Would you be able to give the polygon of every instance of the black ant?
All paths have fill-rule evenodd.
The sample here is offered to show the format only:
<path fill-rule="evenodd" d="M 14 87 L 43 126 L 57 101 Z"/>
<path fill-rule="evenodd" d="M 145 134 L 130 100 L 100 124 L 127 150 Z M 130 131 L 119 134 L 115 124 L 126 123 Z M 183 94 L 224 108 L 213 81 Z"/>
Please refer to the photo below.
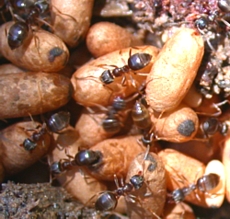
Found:
<path fill-rule="evenodd" d="M 213 173 L 209 173 L 211 174 L 204 175 L 197 180 L 196 183 L 193 183 L 191 184 L 187 187 L 180 188 L 175 190 L 170 193 L 170 202 L 179 203 L 183 201 L 184 201 L 185 197 L 191 193 L 191 192 L 196 190 L 196 189 L 204 193 L 207 193 L 213 189 L 216 188 L 220 181 L 220 179 L 219 175 Z"/>
<path fill-rule="evenodd" d="M 124 85 L 126 80 L 126 78 L 125 74 L 130 72 L 131 71 L 135 73 L 135 71 L 143 69 L 146 66 L 150 63 L 152 57 L 153 56 L 147 53 L 136 53 L 132 55 L 131 54 L 131 48 L 129 54 L 128 64 L 124 65 L 125 66 L 119 67 L 114 65 L 110 65 L 115 68 L 112 70 L 106 70 L 101 74 L 100 79 L 102 83 L 106 85 L 111 83 L 115 81 L 114 80 L 115 78 L 123 76 L 122 79 L 121 84 Z"/>
<path fill-rule="evenodd" d="M 45 133 L 50 132 L 52 132 L 57 133 L 61 131 L 69 125 L 70 116 L 69 112 L 60 111 L 60 112 L 54 114 L 49 118 L 47 122 L 44 122 L 40 130 L 33 133 L 30 138 L 26 138 L 23 142 L 22 145 L 27 151 L 31 151 L 35 149 L 37 145 L 37 143 Z M 35 128 L 38 129 L 39 127 Z"/>
<path fill-rule="evenodd" d="M 34 2 L 33 7 L 29 5 L 25 5 L 27 6 L 22 8 L 26 9 L 28 6 L 29 10 L 28 14 L 25 19 L 23 19 L 12 11 L 13 17 L 19 20 L 15 22 L 10 28 L 7 36 L 8 42 L 9 45 L 12 50 L 17 48 L 21 46 L 27 38 L 29 36 L 29 32 L 32 25 L 36 24 L 35 20 L 39 21 L 37 20 L 41 21 L 39 17 L 46 13 L 47 13 L 48 9 L 49 9 L 49 5 L 47 1 L 39 1 L 35 3 Z M 18 6 L 17 2 L 13 4 L 9 3 L 8 6 L 11 11 L 13 9 L 11 8 L 19 9 L 15 6 Z M 41 22 L 45 23 L 45 20 Z"/>
<path fill-rule="evenodd" d="M 119 198 L 121 196 L 129 196 L 129 193 L 135 190 L 137 190 L 141 188 L 144 182 L 144 180 L 143 176 L 139 175 L 135 175 L 131 177 L 129 182 L 124 184 L 123 180 L 121 183 L 121 185 L 120 187 L 118 181 L 115 176 L 115 183 L 117 187 L 117 189 L 113 191 L 106 191 L 101 194 L 100 194 L 95 203 L 95 209 L 98 211 L 110 211 L 115 209 Z"/>
<path fill-rule="evenodd" d="M 117 96 L 113 98 L 112 105 L 107 108 L 100 105 L 97 105 L 101 111 L 106 112 L 106 118 L 103 119 L 101 124 L 104 130 L 108 133 L 115 133 L 120 131 L 122 126 L 122 124 L 120 120 L 122 116 L 120 113 L 126 109 L 127 105 L 127 101 L 123 98 L 121 96 Z M 94 113 L 94 112 L 91 108 L 87 108 L 88 111 L 92 113 Z"/>
<path fill-rule="evenodd" d="M 218 132 L 223 135 L 227 135 L 228 129 L 229 128 L 227 123 L 223 122 L 222 123 L 219 119 L 212 117 L 207 119 L 202 123 L 201 124 L 201 130 L 203 131 L 204 135 L 208 137 L 213 135 Z"/>
<path fill-rule="evenodd" d="M 102 157 L 102 153 L 100 151 L 86 150 L 81 150 L 76 154 L 74 158 L 68 155 L 69 157 L 69 159 L 61 159 L 61 160 L 57 162 L 53 162 L 50 167 L 50 170 L 52 174 L 59 174 L 65 171 L 70 169 L 75 166 L 85 166 L 95 168 L 99 165 L 101 164 Z"/>
<path fill-rule="evenodd" d="M 34 132 L 31 136 L 30 138 L 26 138 L 23 142 L 21 146 L 23 146 L 25 150 L 30 151 L 34 150 L 37 146 L 37 143 L 46 132 L 47 132 L 46 125 L 44 122 L 40 130 L 41 131 L 34 131 Z M 37 129 L 40 127 L 35 128 Z"/>
<path fill-rule="evenodd" d="M 140 99 L 142 100 L 137 100 L 133 107 L 132 112 L 132 118 L 134 123 L 137 127 L 137 128 L 141 130 L 142 134 L 142 138 L 137 141 L 139 142 L 147 148 L 145 157 L 147 156 L 150 150 L 150 147 L 153 146 L 154 142 L 158 140 L 160 140 L 155 134 L 153 130 L 153 123 L 152 123 L 149 111 L 147 107 L 147 102 L 146 104 L 145 99 Z"/>

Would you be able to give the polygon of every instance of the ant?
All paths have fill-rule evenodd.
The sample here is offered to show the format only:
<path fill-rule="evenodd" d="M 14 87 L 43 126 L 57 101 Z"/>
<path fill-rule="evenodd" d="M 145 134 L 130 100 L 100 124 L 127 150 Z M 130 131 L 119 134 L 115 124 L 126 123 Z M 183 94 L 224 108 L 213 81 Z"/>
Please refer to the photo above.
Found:
<path fill-rule="evenodd" d="M 113 191 L 106 191 L 101 194 L 100 194 L 95 203 L 95 209 L 98 211 L 110 211 L 115 209 L 117 205 L 119 197 L 122 196 L 128 197 L 129 193 L 135 190 L 137 190 L 141 188 L 144 182 L 144 180 L 143 176 L 137 174 L 131 177 L 129 182 L 124 184 L 123 180 L 122 182 L 121 180 L 121 185 L 120 187 L 117 179 L 115 175 L 115 183 L 117 187 L 117 189 Z"/>
<path fill-rule="evenodd" d="M 193 183 L 191 184 L 187 187 L 180 188 L 175 190 L 169 195 L 171 200 L 169 201 L 172 202 L 173 202 L 177 204 L 183 201 L 184 201 L 185 197 L 191 193 L 192 191 L 199 190 L 200 192 L 207 193 L 213 189 L 216 188 L 220 181 L 220 179 L 219 175 L 212 173 L 211 173 L 207 175 L 204 175 L 197 180 L 196 183 Z"/>
<path fill-rule="evenodd" d="M 47 122 L 44 122 L 40 130 L 41 131 L 36 131 L 30 136 L 32 137 L 27 138 L 23 141 L 22 145 L 27 151 L 31 151 L 35 149 L 37 145 L 37 143 L 46 132 L 48 131 L 52 132 L 57 133 L 61 131 L 69 125 L 70 115 L 70 113 L 69 112 L 61 111 L 59 112 L 54 114 L 49 118 Z M 35 128 L 38 129 L 39 127 Z"/>
<path fill-rule="evenodd" d="M 59 174 L 65 171 L 70 169 L 75 166 L 85 166 L 95 168 L 99 165 L 101 164 L 102 157 L 102 153 L 100 151 L 86 150 L 81 150 L 83 151 L 79 151 L 75 156 L 76 157 L 72 157 L 68 155 L 69 159 L 61 159 L 61 160 L 57 162 L 53 162 L 50 167 L 50 170 L 52 174 Z"/>
<path fill-rule="evenodd" d="M 143 174 L 145 170 L 144 171 L 145 167 L 143 170 L 139 170 L 135 173 L 130 172 L 130 177 L 128 177 L 128 182 L 124 183 L 123 179 L 120 180 L 120 185 L 119 183 L 115 173 L 114 176 L 114 180 L 116 187 L 116 189 L 112 191 L 108 191 L 100 192 L 97 196 L 97 194 L 90 198 L 88 202 L 95 200 L 94 205 L 96 211 L 101 212 L 111 211 L 115 209 L 117 205 L 118 201 L 118 199 L 122 196 L 124 196 L 126 200 L 134 203 L 137 201 L 141 201 L 134 194 L 133 196 L 133 192 L 137 191 L 143 188 L 145 192 L 145 188 L 142 186 L 145 185 L 148 187 L 147 181 L 146 183 Z M 147 171 L 151 172 L 155 170 L 156 166 L 156 161 L 150 154 L 147 159 L 148 163 L 148 166 L 146 167 Z M 143 165 L 142 161 L 145 162 L 142 159 L 144 154 L 140 154 L 137 156 L 141 155 L 141 161 L 140 165 L 142 166 Z M 159 219 L 160 219 L 154 212 L 150 212 L 155 216 Z M 148 195 L 149 197 L 149 193 L 145 193 L 146 198 Z M 145 208 L 145 206 L 142 206 L 140 202 L 141 207 Z M 149 187 L 150 191 L 152 190 Z"/>
<path fill-rule="evenodd" d="M 132 50 L 130 48 L 128 62 L 125 66 L 119 67 L 114 65 L 110 65 L 115 68 L 112 70 L 106 70 L 101 74 L 100 79 L 102 83 L 106 85 L 111 83 L 115 81 L 114 80 L 115 78 L 123 76 L 122 79 L 121 84 L 124 85 L 126 80 L 126 78 L 125 74 L 130 72 L 131 71 L 135 71 L 143 69 L 146 66 L 150 63 L 152 57 L 153 56 L 147 53 L 136 53 L 132 55 L 131 56 L 131 52 Z"/>
<path fill-rule="evenodd" d="M 150 150 L 150 148 L 153 144 L 154 138 L 154 134 L 155 133 L 151 132 L 153 124 L 152 126 L 152 124 L 149 112 L 145 104 L 141 103 L 141 101 L 137 100 L 134 105 L 132 111 L 132 118 L 135 125 L 143 132 L 143 137 L 138 141 L 140 142 L 145 146 L 147 147 L 146 153 L 146 157 Z"/>
<path fill-rule="evenodd" d="M 101 124 L 104 130 L 108 133 L 115 133 L 120 131 L 122 126 L 120 119 L 122 116 L 120 113 L 126 109 L 127 105 L 127 101 L 123 98 L 121 96 L 117 96 L 113 98 L 112 105 L 107 108 L 100 105 L 97 106 L 103 111 L 106 112 L 106 118 L 103 119 Z M 86 108 L 88 109 L 90 113 L 94 113 L 94 111 L 90 108 Z M 96 122 L 97 124 L 97 121 Z"/>
<path fill-rule="evenodd" d="M 227 123 L 219 121 L 217 118 L 212 117 L 207 119 L 201 124 L 201 129 L 206 137 L 212 136 L 213 135 L 218 132 L 223 135 L 227 135 L 228 131 L 228 127 L 229 128 Z"/>
<path fill-rule="evenodd" d="M 37 143 L 41 138 L 47 131 L 46 129 L 46 125 L 44 122 L 40 130 L 41 131 L 35 131 L 31 136 L 31 137 L 25 139 L 22 144 L 21 146 L 23 146 L 25 150 L 30 151 L 34 150 L 37 146 Z M 36 129 L 37 129 L 40 127 L 38 126 Z"/>
<path fill-rule="evenodd" d="M 33 6 L 22 3 L 20 6 L 20 2 L 13 3 L 13 4 L 9 2 L 7 7 L 11 10 L 13 17 L 19 20 L 15 22 L 10 28 L 7 35 L 8 43 L 8 44 L 12 50 L 17 48 L 21 46 L 27 38 L 29 36 L 30 28 L 34 25 L 36 24 L 35 20 L 40 21 L 40 16 L 44 15 L 48 11 L 49 7 L 49 5 L 47 1 L 37 1 L 37 2 L 33 4 Z M 19 9 L 21 8 L 25 9 L 29 8 L 29 10 L 28 14 L 24 19 L 19 16 L 13 12 L 12 8 L 15 9 Z M 43 24 L 44 23 L 46 22 L 42 20 Z"/>
<path fill-rule="evenodd" d="M 114 97 L 112 104 L 108 109 L 107 116 L 102 122 L 102 126 L 105 131 L 111 133 L 115 132 L 119 132 L 121 128 L 122 125 L 120 119 L 121 115 L 119 114 L 120 112 L 125 110 L 127 106 L 127 100 L 126 100 L 120 96 L 115 96 L 117 97 Z"/>

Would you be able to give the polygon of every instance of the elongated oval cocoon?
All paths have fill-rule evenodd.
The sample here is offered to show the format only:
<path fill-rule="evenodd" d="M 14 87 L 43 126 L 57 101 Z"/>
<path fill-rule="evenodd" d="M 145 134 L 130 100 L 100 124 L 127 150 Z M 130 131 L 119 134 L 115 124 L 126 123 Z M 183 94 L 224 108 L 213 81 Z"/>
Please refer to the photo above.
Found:
<path fill-rule="evenodd" d="M 0 118 L 13 118 L 39 114 L 54 110 L 66 104 L 70 99 L 72 91 L 72 86 L 69 79 L 63 76 L 58 74 L 38 73 L 29 73 L 25 72 L 27 73 L 8 74 L 0 76 L 0 85 L 1 89 L 0 100 Z"/>
<path fill-rule="evenodd" d="M 204 43 L 202 37 L 195 29 L 182 28 L 171 37 L 166 43 L 163 47 L 158 56 L 147 78 L 146 97 L 147 102 L 151 108 L 158 112 L 164 112 L 172 109 L 179 105 L 182 100 L 190 88 L 195 78 L 203 56 L 204 52 Z"/>
<path fill-rule="evenodd" d="M 218 160 L 213 160 L 209 162 L 206 167 L 205 172 L 206 175 L 212 173 L 219 175 L 220 179 L 220 181 L 218 185 L 213 189 L 206 194 L 205 195 L 205 199 L 208 206 L 211 207 L 219 208 L 223 203 L 225 196 L 225 171 L 223 163 Z"/>
<path fill-rule="evenodd" d="M 128 171 L 129 166 L 132 161 L 137 155 L 145 150 L 146 149 L 137 142 L 137 140 L 141 137 L 139 136 L 119 136 L 121 137 L 112 138 L 102 141 L 94 146 L 90 148 L 90 150 L 99 151 L 102 153 L 102 162 L 100 166 L 89 168 L 89 170 L 91 175 L 100 180 L 108 180 L 113 181 L 114 179 L 114 175 L 115 173 L 118 178 L 125 178 L 126 175 Z"/>
<path fill-rule="evenodd" d="M 55 175 L 55 177 L 59 182 L 71 195 L 82 203 L 88 205 L 93 205 L 91 198 L 103 191 L 106 190 L 106 186 L 101 182 L 95 179 L 86 172 L 76 165 L 69 168 L 58 175 Z M 49 152 L 48 159 L 50 165 L 54 162 L 58 162 L 61 160 L 73 160 L 73 158 L 67 156 L 68 154 L 73 157 L 79 150 L 81 143 L 78 137 L 77 132 L 73 127 L 69 127 L 67 133 L 54 134 L 53 150 Z M 63 150 L 58 147 L 63 147 Z M 64 148 L 68 150 L 64 150 Z"/>
<path fill-rule="evenodd" d="M 129 218 L 139 219 L 146 218 L 152 218 L 157 219 L 161 216 L 164 206 L 166 199 L 166 175 L 164 165 L 160 157 L 159 157 L 154 153 L 150 153 L 146 156 L 145 152 L 137 155 L 133 160 L 130 165 L 126 179 L 127 183 L 133 176 L 141 174 L 144 178 L 144 182 L 141 188 L 134 190 L 136 191 L 131 192 L 131 196 L 135 197 L 135 201 L 131 201 L 127 199 L 127 211 Z"/>
<path fill-rule="evenodd" d="M 51 144 L 50 145 L 51 139 L 49 133 L 44 133 L 41 138 L 41 139 L 36 142 L 37 146 L 31 151 L 27 151 L 22 145 L 25 139 L 30 138 L 31 134 L 28 130 L 32 130 L 36 128 L 40 124 L 34 121 L 23 121 L 25 122 L 20 122 L 12 125 L 4 129 L 0 133 L 0 151 L 2 151 L 0 158 L 5 170 L 6 175 L 12 175 L 17 173 L 25 169 L 33 164 L 43 157 L 47 153 L 49 149 Z"/>
<path fill-rule="evenodd" d="M 90 27 L 90 28 L 87 34 L 86 41 L 87 46 L 88 50 L 92 53 L 94 57 L 99 57 L 113 51 L 131 46 L 132 40 L 132 35 L 124 28 L 120 26 L 110 22 L 99 22 Z"/>
<path fill-rule="evenodd" d="M 175 190 L 180 188 L 187 187 L 197 181 L 199 177 L 203 176 L 205 171 L 205 165 L 201 162 L 191 157 L 172 149 L 166 149 L 159 152 L 158 155 L 162 160 L 165 166 L 167 181 L 167 188 L 171 191 Z M 196 189 L 197 190 L 190 193 L 190 194 L 185 197 L 185 201 L 204 207 L 208 207 L 205 201 L 205 197 L 204 193 L 199 191 Z"/>
<path fill-rule="evenodd" d="M 61 38 L 68 46 L 72 47 L 76 47 L 79 43 L 85 36 L 89 28 L 92 14 L 93 5 L 94 1 L 92 0 L 78 0 L 77 2 L 74 0 L 50 0 L 51 10 L 51 21 L 53 29 L 55 34 Z"/>
<path fill-rule="evenodd" d="M 121 67 L 127 65 L 128 59 L 130 56 L 130 49 L 132 54 L 139 53 L 149 53 L 152 57 L 149 64 L 142 69 L 136 72 L 139 72 L 147 74 L 150 70 L 154 62 L 159 51 L 156 47 L 152 46 L 140 46 L 133 48 L 131 47 L 109 53 L 87 63 L 76 70 L 71 79 L 71 81 L 74 87 L 74 91 L 73 98 L 80 104 L 84 106 L 92 106 L 99 105 L 108 106 L 114 95 L 118 94 L 126 97 L 132 94 L 137 92 L 137 88 L 129 84 L 129 86 L 122 86 L 121 81 L 122 76 L 115 79 L 114 82 L 108 85 L 103 84 L 100 80 L 100 77 L 104 71 L 109 69 L 112 70 L 116 67 L 114 66 Z M 130 77 L 140 85 L 144 82 L 146 77 L 133 74 L 131 70 L 129 73 L 126 73 L 127 79 L 130 83 Z"/>
<path fill-rule="evenodd" d="M 165 113 L 159 118 L 159 114 L 153 113 L 151 116 L 151 121 L 153 122 L 154 126 L 154 131 L 156 135 L 159 139 L 162 139 L 171 142 L 185 142 L 191 140 L 196 134 L 198 130 L 199 126 L 199 120 L 197 115 L 195 111 L 183 104 L 180 105 L 174 109 Z"/>
<path fill-rule="evenodd" d="M 19 47 L 13 50 L 9 47 L 7 39 L 7 34 L 11 25 L 15 22 L 7 22 L 0 27 L 0 39 L 1 37 L 0 46 L 0 51 L 4 57 L 11 61 L 11 62 L 19 67 L 24 68 L 30 71 L 56 72 L 60 70 L 65 67 L 69 58 L 69 53 L 68 49 L 62 40 L 57 36 L 47 31 L 40 29 L 36 31 L 33 31 L 31 40 L 28 40 Z"/>

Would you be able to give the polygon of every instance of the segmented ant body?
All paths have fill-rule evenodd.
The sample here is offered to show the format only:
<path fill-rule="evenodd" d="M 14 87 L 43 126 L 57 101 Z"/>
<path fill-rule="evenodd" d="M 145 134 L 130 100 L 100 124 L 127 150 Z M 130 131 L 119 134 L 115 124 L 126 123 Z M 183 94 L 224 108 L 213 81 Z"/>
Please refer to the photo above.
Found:
<path fill-rule="evenodd" d="M 132 118 L 134 123 L 139 129 L 144 130 L 150 130 L 151 126 L 152 128 L 152 123 L 150 117 L 149 112 L 146 106 L 139 101 L 137 100 L 134 105 L 134 106 L 132 110 Z"/>
<path fill-rule="evenodd" d="M 12 3 L 8 3 L 8 7 L 12 12 L 13 17 L 17 19 L 17 20 L 10 28 L 7 36 L 8 42 L 9 45 L 12 50 L 17 48 L 20 47 L 29 36 L 30 28 L 31 30 L 32 26 L 37 25 L 39 21 L 44 23 L 44 21 L 42 21 L 41 17 L 47 13 L 49 8 L 49 5 L 47 1 L 38 1 L 32 4 L 30 1 L 20 2 L 22 1 L 17 1 Z M 21 16 L 21 11 L 25 12 L 23 13 L 22 14 L 26 16 Z M 18 12 L 19 14 L 16 13 Z"/>
<path fill-rule="evenodd" d="M 22 145 L 27 151 L 31 151 L 36 148 L 37 144 L 37 143 L 45 133 L 50 132 L 52 132 L 57 133 L 61 131 L 69 125 L 70 115 L 70 113 L 68 112 L 61 111 L 57 113 L 56 113 L 51 116 L 47 122 L 44 122 L 42 126 L 39 131 L 37 131 L 35 130 L 31 137 L 27 138 L 23 141 Z"/>
<path fill-rule="evenodd" d="M 61 159 L 61 160 L 57 162 L 53 162 L 50 167 L 50 170 L 52 174 L 59 174 L 76 166 L 84 166 L 92 168 L 94 168 L 98 167 L 101 163 L 102 158 L 102 154 L 100 151 L 86 150 L 82 150 L 77 153 L 74 158 L 69 156 L 69 159 Z"/>
<path fill-rule="evenodd" d="M 223 122 L 222 123 L 219 119 L 211 117 L 206 120 L 201 124 L 201 128 L 205 135 L 206 137 L 211 136 L 218 132 L 223 135 L 226 135 L 228 131 L 228 127 L 227 123 Z"/>
<path fill-rule="evenodd" d="M 126 109 L 126 100 L 123 98 L 119 96 L 118 96 L 114 98 L 111 106 L 107 109 L 105 109 L 107 112 L 107 116 L 102 122 L 102 126 L 105 131 L 109 133 L 112 133 L 119 132 L 122 126 L 122 124 L 120 120 L 121 116 L 119 113 L 124 110 Z"/>
<path fill-rule="evenodd" d="M 146 53 L 136 53 L 132 55 L 131 54 L 131 49 L 130 52 L 130 56 L 128 60 L 128 64 L 121 67 L 110 65 L 115 68 L 112 70 L 106 70 L 101 74 L 100 79 L 102 83 L 106 85 L 111 83 L 115 81 L 113 80 L 118 77 L 123 77 L 122 80 L 121 84 L 124 85 L 125 85 L 126 78 L 125 74 L 127 74 L 131 72 L 135 73 L 135 71 L 143 69 L 146 66 L 150 63 L 152 57 L 150 54 Z"/>
<path fill-rule="evenodd" d="M 22 146 L 23 146 L 25 150 L 30 151 L 34 150 L 37 146 L 37 143 L 47 131 L 45 123 L 44 123 L 39 131 L 35 131 L 31 136 L 30 138 L 27 138 L 23 141 Z"/>
<path fill-rule="evenodd" d="M 147 156 L 150 150 L 150 148 L 155 140 L 156 139 L 155 136 L 154 132 L 152 130 L 153 125 L 151 120 L 149 112 L 145 104 L 141 103 L 141 101 L 137 100 L 132 110 L 132 118 L 135 125 L 141 130 L 143 135 L 141 139 L 138 141 L 140 142 L 147 148 L 145 157 L 146 156 Z"/>
<path fill-rule="evenodd" d="M 180 203 L 180 202 L 184 201 L 185 197 L 190 194 L 191 194 L 192 191 L 199 190 L 200 192 L 207 193 L 213 189 L 216 188 L 220 181 L 220 179 L 219 175 L 212 173 L 203 176 L 199 178 L 198 179 L 195 184 L 194 182 L 187 187 L 180 188 L 173 191 L 170 195 L 170 202 Z"/>
<path fill-rule="evenodd" d="M 117 189 L 113 191 L 106 191 L 101 194 L 100 194 L 95 203 L 95 209 L 98 211 L 110 211 L 114 209 L 115 209 L 116 206 L 119 198 L 121 196 L 129 197 L 130 194 L 129 193 L 135 190 L 137 190 L 141 188 L 144 182 L 144 180 L 143 176 L 139 175 L 135 175 L 130 178 L 130 182 L 124 184 L 122 181 L 122 187 L 119 187 L 118 182 L 119 181 L 115 180 L 116 186 L 117 184 Z"/>
<path fill-rule="evenodd" d="M 61 111 L 59 112 L 51 115 L 51 117 L 46 122 L 47 128 L 48 126 L 49 131 L 56 133 L 60 132 L 61 131 L 66 128 L 69 124 L 70 120 L 70 113 L 65 111 Z"/>

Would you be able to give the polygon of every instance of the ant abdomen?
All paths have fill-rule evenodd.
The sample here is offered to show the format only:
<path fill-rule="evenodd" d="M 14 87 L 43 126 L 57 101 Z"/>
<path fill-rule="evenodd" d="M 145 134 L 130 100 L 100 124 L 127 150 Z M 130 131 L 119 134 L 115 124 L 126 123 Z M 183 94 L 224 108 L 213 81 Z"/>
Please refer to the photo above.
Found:
<path fill-rule="evenodd" d="M 102 126 L 104 130 L 108 133 L 115 133 L 120 131 L 121 129 L 121 122 L 119 120 L 117 115 L 115 114 L 109 114 L 102 122 Z"/>
<path fill-rule="evenodd" d="M 95 209 L 98 211 L 107 211 L 115 209 L 115 208 L 117 204 L 117 199 L 116 195 L 112 192 L 108 191 L 107 192 L 103 192 L 97 199 L 95 203 Z"/>
<path fill-rule="evenodd" d="M 128 64 L 129 68 L 135 71 L 135 70 L 139 70 L 143 68 L 149 64 L 151 60 L 152 57 L 153 56 L 147 53 L 136 53 L 132 55 L 131 55 L 128 60 Z"/>
<path fill-rule="evenodd" d="M 141 102 L 137 101 L 136 102 L 132 110 L 132 118 L 134 122 L 134 123 L 138 128 L 142 129 L 146 129 L 152 126 L 152 124 L 148 110 Z"/>
<path fill-rule="evenodd" d="M 213 189 L 219 184 L 220 180 L 220 176 L 216 174 L 212 173 L 211 173 L 207 175 L 205 175 L 203 176 L 198 179 L 196 185 L 197 183 L 197 187 L 200 191 L 204 192 L 207 192 Z"/>
<path fill-rule="evenodd" d="M 27 24 L 22 22 L 16 22 L 10 27 L 7 38 L 8 39 L 8 43 L 10 47 L 12 50 L 17 48 L 21 46 L 22 45 L 24 41 L 27 37 L 29 33 L 29 29 Z"/>
<path fill-rule="evenodd" d="M 75 159 L 74 159 L 77 165 L 81 166 L 85 166 L 89 167 L 96 166 L 100 164 L 102 159 L 102 153 L 100 151 L 86 150 L 81 150 L 83 151 L 79 151 L 75 156 Z"/>
<path fill-rule="evenodd" d="M 70 114 L 69 112 L 61 111 L 60 112 L 53 114 L 47 122 L 47 127 L 48 125 L 49 130 L 55 133 L 57 133 L 64 129 L 65 128 L 69 125 L 70 118 Z"/>

